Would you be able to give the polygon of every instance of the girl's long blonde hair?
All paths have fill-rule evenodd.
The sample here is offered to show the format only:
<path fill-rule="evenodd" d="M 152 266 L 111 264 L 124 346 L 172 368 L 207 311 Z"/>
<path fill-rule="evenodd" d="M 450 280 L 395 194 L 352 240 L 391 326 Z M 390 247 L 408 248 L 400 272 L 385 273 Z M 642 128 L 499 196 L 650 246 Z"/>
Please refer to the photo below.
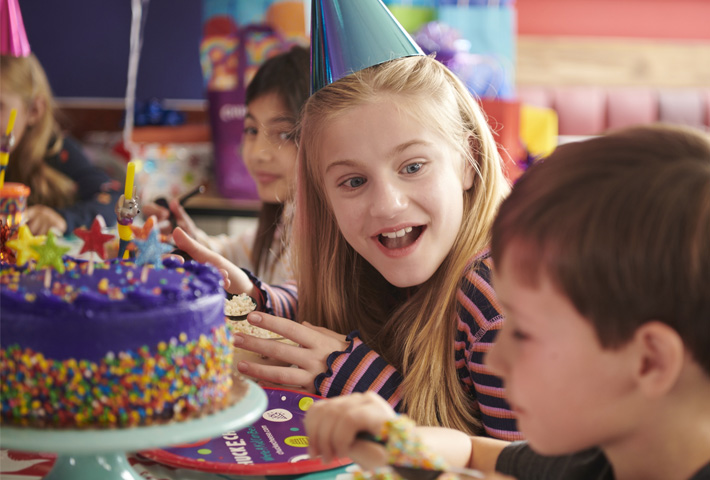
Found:
<path fill-rule="evenodd" d="M 357 329 L 365 341 L 403 374 L 402 392 L 405 411 L 420 424 L 441 425 L 472 433 L 480 433 L 479 415 L 458 379 L 454 358 L 454 342 L 457 324 L 456 297 L 462 278 L 476 255 L 489 245 L 489 230 L 500 202 L 509 190 L 496 144 L 479 105 L 459 79 L 432 57 L 416 56 L 392 61 L 351 74 L 319 90 L 307 101 L 302 118 L 300 134 L 297 204 L 293 245 L 299 285 L 299 318 L 344 333 Z M 426 283 L 405 291 L 392 286 L 346 242 L 339 229 L 323 186 L 319 154 L 320 138 L 329 122 L 355 106 L 380 100 L 386 96 L 399 104 L 400 108 L 424 122 L 452 144 L 474 167 L 475 179 L 472 187 L 464 193 L 464 218 L 453 247 L 436 273 Z"/>
<path fill-rule="evenodd" d="M 44 103 L 44 112 L 32 126 L 28 124 L 24 133 L 11 154 L 6 173 L 6 180 L 25 184 L 29 186 L 31 191 L 28 201 L 29 205 L 42 204 L 57 209 L 74 203 L 75 193 L 75 185 L 72 180 L 47 164 L 45 158 L 58 154 L 62 146 L 62 132 L 58 121 L 56 104 L 45 72 L 33 53 L 26 57 L 17 57 L 2 55 L 0 59 L 0 77 L 2 88 L 20 96 L 28 112 L 36 101 Z"/>

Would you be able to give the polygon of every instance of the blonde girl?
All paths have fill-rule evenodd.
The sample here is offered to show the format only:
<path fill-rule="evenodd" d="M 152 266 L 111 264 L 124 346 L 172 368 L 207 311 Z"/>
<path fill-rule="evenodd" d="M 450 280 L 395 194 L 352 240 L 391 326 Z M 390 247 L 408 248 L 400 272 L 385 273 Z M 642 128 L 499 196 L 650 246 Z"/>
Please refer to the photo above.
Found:
<path fill-rule="evenodd" d="M 13 133 L 15 140 L 12 148 L 6 173 L 6 181 L 22 183 L 30 187 L 31 191 L 28 201 L 29 207 L 26 213 L 27 223 L 33 233 L 37 235 L 46 233 L 51 227 L 62 234 L 70 233 L 77 227 L 90 225 L 96 215 L 101 214 L 109 225 L 115 224 L 114 204 L 120 194 L 120 184 L 114 181 L 103 171 L 89 162 L 78 143 L 63 134 L 57 118 L 58 112 L 46 74 L 35 55 L 31 54 L 26 57 L 0 56 L 0 123 L 4 133 L 12 108 L 17 111 Z"/>
<path fill-rule="evenodd" d="M 240 335 L 235 337 L 235 345 L 296 365 L 298 369 L 240 362 L 238 370 L 266 381 L 295 385 L 328 397 L 371 389 L 423 425 L 439 425 L 510 440 L 520 438 L 498 378 L 492 376 L 482 361 L 504 320 L 490 284 L 489 231 L 497 208 L 509 190 L 495 142 L 480 108 L 464 86 L 449 70 L 429 56 L 401 58 L 351 74 L 317 91 L 305 105 L 300 132 L 297 214 L 293 235 L 298 290 L 267 286 L 252 277 L 253 285 L 240 272 L 213 255 L 202 254 L 176 231 L 177 246 L 197 254 L 192 257 L 218 264 L 228 272 L 228 289 L 248 291 L 259 299 L 260 310 L 300 321 L 292 322 L 261 313 L 250 314 L 249 321 L 294 340 L 300 348 Z"/>

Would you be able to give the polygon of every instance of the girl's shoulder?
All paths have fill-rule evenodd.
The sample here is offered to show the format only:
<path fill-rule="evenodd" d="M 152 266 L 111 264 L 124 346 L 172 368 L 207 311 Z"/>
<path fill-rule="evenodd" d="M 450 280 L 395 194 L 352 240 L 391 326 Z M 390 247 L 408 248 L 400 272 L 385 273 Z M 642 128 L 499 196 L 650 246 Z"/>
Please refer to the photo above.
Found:
<path fill-rule="evenodd" d="M 465 268 L 459 291 L 459 315 L 464 322 L 475 321 L 480 326 L 493 322 L 497 322 L 501 316 L 500 309 L 492 284 L 492 264 L 489 250 L 485 250 L 474 256 Z"/>
<path fill-rule="evenodd" d="M 481 277 L 486 283 L 490 283 L 491 279 L 493 263 L 492 262 L 491 253 L 489 248 L 486 248 L 475 254 L 469 261 L 463 271 L 463 277 L 466 278 L 473 276 Z"/>

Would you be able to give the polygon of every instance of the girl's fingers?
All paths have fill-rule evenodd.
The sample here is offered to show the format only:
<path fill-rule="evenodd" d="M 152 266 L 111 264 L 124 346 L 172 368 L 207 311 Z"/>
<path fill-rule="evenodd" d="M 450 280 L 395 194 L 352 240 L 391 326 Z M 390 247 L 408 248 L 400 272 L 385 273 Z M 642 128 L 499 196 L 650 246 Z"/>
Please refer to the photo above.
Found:
<path fill-rule="evenodd" d="M 170 203 L 170 209 L 175 218 L 176 223 L 190 236 L 194 238 L 197 234 L 197 226 L 189 215 L 186 211 L 179 203 L 177 199 L 173 199 Z"/>
<path fill-rule="evenodd" d="M 247 317 L 247 321 L 253 325 L 266 329 L 289 339 L 305 348 L 321 350 L 328 354 L 335 351 L 341 351 L 347 348 L 346 336 L 331 331 L 322 327 L 315 327 L 311 325 L 301 324 L 292 320 L 279 317 L 260 312 L 253 312 Z"/>
<path fill-rule="evenodd" d="M 229 291 L 229 288 L 231 284 L 227 270 L 220 268 L 219 271 L 223 278 L 224 288 L 225 290 Z"/>
<path fill-rule="evenodd" d="M 256 289 L 246 273 L 240 268 L 222 256 L 202 245 L 188 235 L 185 231 L 178 227 L 173 232 L 173 241 L 178 249 L 182 250 L 188 254 L 191 258 L 200 263 L 208 263 L 226 273 L 225 288 L 229 293 L 240 293 L 244 292 L 254 297 Z"/>
<path fill-rule="evenodd" d="M 296 345 L 285 343 L 279 340 L 264 338 L 260 338 L 250 335 L 236 332 L 233 336 L 233 343 L 235 347 L 252 352 L 256 353 L 265 357 L 279 361 L 287 365 L 297 364 L 299 359 L 299 355 L 303 349 Z"/>
<path fill-rule="evenodd" d="M 209 263 L 218 268 L 226 271 L 229 276 L 236 275 L 237 271 L 241 271 L 238 267 L 230 262 L 225 258 L 200 244 L 191 237 L 181 228 L 177 227 L 173 232 L 173 240 L 177 248 L 186 252 L 196 261 L 202 263 Z"/>
<path fill-rule="evenodd" d="M 257 363 L 244 361 L 238 361 L 237 368 L 240 373 L 271 383 L 289 387 L 295 386 L 307 393 L 314 394 L 315 390 L 313 383 L 315 377 L 308 372 L 304 370 L 287 366 L 279 366 L 265 365 Z"/>
<path fill-rule="evenodd" d="M 318 332 L 331 338 L 337 339 L 343 341 L 347 337 L 343 335 L 333 331 L 325 327 L 315 326 L 304 320 L 301 325 L 311 330 Z"/>

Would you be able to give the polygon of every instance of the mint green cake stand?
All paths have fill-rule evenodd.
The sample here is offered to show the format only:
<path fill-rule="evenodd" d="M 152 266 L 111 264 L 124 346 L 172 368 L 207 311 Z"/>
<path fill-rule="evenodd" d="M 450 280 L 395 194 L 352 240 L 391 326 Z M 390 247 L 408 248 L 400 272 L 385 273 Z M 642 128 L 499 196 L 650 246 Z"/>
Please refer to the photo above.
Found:
<path fill-rule="evenodd" d="M 220 435 L 229 431 L 245 428 L 259 419 L 267 407 L 267 394 L 254 381 L 246 380 L 249 387 L 244 397 L 234 405 L 214 414 L 187 421 L 154 426 L 107 430 L 78 430 L 40 429 L 5 427 L 0 428 L 0 444 L 3 448 L 34 452 L 54 452 L 58 455 L 53 468 L 43 480 L 145 480 L 130 466 L 125 451 L 137 451 L 196 441 Z"/>

